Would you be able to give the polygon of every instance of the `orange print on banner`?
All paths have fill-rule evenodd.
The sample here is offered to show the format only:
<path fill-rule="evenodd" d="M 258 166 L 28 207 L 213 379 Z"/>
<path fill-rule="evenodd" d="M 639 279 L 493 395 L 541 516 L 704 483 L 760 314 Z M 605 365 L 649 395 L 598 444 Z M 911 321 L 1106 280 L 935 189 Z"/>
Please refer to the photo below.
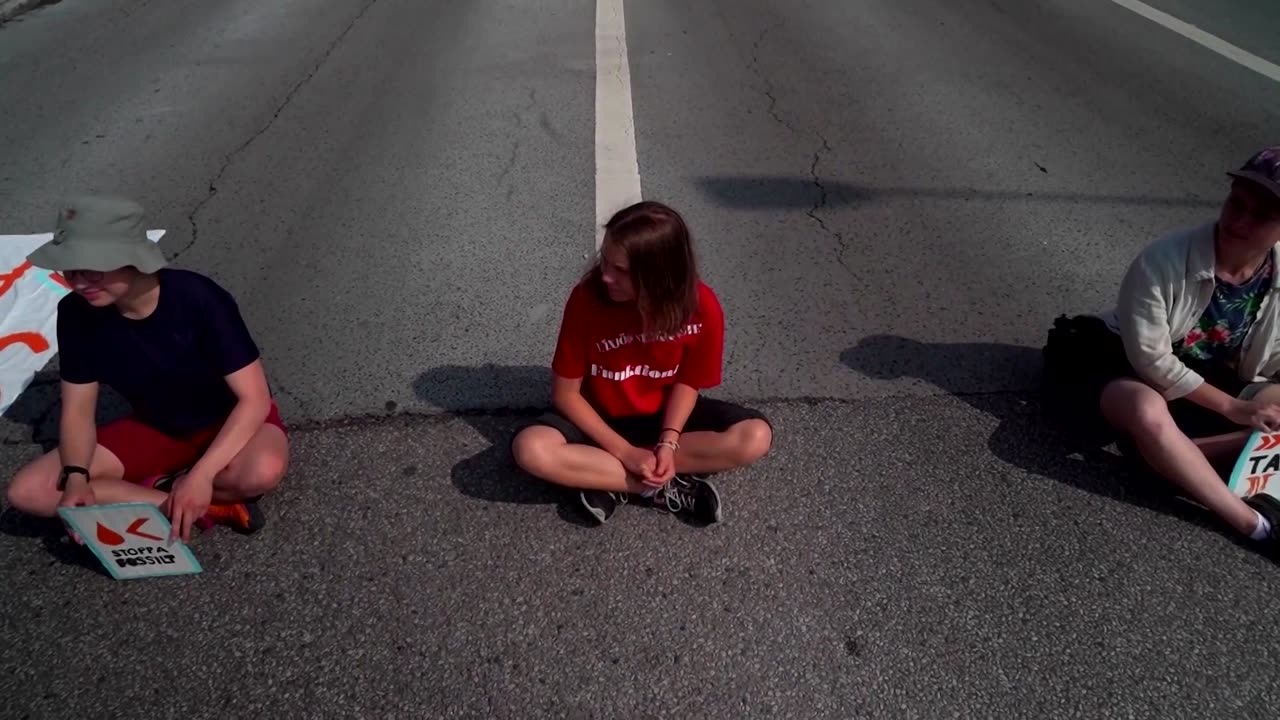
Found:
<path fill-rule="evenodd" d="M 18 344 L 25 344 L 33 353 L 38 354 L 42 353 L 50 349 L 50 344 L 44 336 L 36 332 L 18 332 L 0 337 L 0 352 L 11 345 Z"/>
<path fill-rule="evenodd" d="M 31 261 L 27 261 L 7 273 L 0 274 L 0 295 L 6 294 L 16 283 L 32 266 Z"/>

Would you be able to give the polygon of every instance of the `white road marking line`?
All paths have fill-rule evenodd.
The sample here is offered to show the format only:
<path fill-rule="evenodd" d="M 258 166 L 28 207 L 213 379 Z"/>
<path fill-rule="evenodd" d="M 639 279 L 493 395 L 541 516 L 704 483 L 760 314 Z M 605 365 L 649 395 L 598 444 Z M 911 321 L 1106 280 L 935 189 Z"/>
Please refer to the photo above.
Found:
<path fill-rule="evenodd" d="M 623 0 L 597 0 L 595 33 L 596 51 L 595 163 L 596 179 L 596 228 L 595 249 L 599 249 L 603 236 L 603 226 L 614 212 L 642 199 L 636 147 L 629 67 L 627 53 Z"/>
<path fill-rule="evenodd" d="M 1276 82 L 1280 82 L 1280 66 L 1255 55 L 1177 18 L 1136 0 L 1110 0 L 1113 2 L 1169 29 L 1219 54 Z"/>

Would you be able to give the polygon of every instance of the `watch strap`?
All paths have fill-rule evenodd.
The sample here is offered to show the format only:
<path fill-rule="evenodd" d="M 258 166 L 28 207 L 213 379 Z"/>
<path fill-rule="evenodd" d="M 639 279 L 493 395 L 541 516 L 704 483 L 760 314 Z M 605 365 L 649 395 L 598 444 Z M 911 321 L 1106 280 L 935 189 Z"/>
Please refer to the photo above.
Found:
<path fill-rule="evenodd" d="M 90 479 L 90 474 L 87 469 L 79 466 L 64 466 L 60 475 L 57 489 L 60 491 L 64 490 L 71 474 L 81 474 L 85 476 L 86 481 Z"/>

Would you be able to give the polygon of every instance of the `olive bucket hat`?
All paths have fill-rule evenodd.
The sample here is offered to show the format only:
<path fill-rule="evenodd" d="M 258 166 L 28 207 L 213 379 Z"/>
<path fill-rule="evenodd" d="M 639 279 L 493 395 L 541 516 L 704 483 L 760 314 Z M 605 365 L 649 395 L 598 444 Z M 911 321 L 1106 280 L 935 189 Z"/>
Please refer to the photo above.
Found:
<path fill-rule="evenodd" d="M 143 208 L 134 201 L 114 197 L 90 196 L 75 199 L 65 204 L 59 212 L 53 238 L 30 254 L 27 259 L 35 266 L 56 271 L 80 270 L 109 271 L 132 266 L 145 273 L 153 273 L 167 265 L 161 248 L 147 237 Z"/>

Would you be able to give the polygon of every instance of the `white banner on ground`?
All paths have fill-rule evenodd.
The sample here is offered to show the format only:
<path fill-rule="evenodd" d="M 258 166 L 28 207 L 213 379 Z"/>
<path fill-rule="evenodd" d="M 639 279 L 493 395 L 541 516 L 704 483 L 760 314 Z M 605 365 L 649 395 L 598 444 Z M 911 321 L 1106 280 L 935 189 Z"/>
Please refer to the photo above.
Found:
<path fill-rule="evenodd" d="M 0 235 L 0 414 L 5 413 L 38 372 L 45 366 L 57 351 L 56 324 L 57 303 L 70 291 L 60 274 L 32 267 L 25 257 L 53 237 L 52 233 L 27 235 Z M 150 230 L 147 237 L 155 243 L 164 235 L 165 230 Z"/>

